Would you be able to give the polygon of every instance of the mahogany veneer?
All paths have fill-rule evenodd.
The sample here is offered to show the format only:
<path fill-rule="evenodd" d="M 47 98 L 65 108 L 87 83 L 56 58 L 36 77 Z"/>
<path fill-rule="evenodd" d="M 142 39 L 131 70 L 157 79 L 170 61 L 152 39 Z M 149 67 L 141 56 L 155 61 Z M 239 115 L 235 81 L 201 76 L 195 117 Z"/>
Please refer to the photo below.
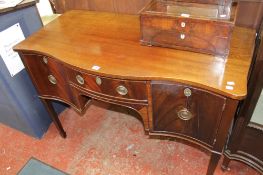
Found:
<path fill-rule="evenodd" d="M 59 100 L 68 104 L 81 113 L 85 110 L 90 99 L 95 99 L 128 107 L 138 112 L 142 118 L 145 130 L 151 135 L 158 135 L 181 138 L 202 146 L 211 152 L 211 158 L 208 169 L 207 174 L 212 174 L 220 158 L 227 136 L 228 131 L 239 101 L 245 97 L 247 92 L 247 77 L 253 52 L 255 31 L 235 26 L 231 43 L 230 55 L 225 59 L 209 55 L 171 49 L 141 46 L 139 42 L 140 37 L 139 16 L 81 11 L 72 11 L 63 15 L 24 41 L 17 45 L 14 49 L 18 51 L 44 103 L 47 107 L 56 126 L 62 136 L 67 137 L 51 105 L 49 100 Z M 233 84 L 233 89 L 225 88 L 229 82 Z"/>
<path fill-rule="evenodd" d="M 153 132 L 161 133 L 174 134 L 178 134 L 193 140 L 198 141 L 202 144 L 210 148 L 213 146 L 222 116 L 226 102 L 226 97 L 220 96 L 204 90 L 192 87 L 188 85 L 178 84 L 163 82 L 153 82 L 152 87 L 153 101 L 156 103 L 153 103 Z M 181 119 L 178 112 L 183 109 L 187 109 L 192 115 L 192 119 Z M 184 93 L 185 89 L 189 89 L 191 92 L 191 96 L 187 97 Z"/>
<path fill-rule="evenodd" d="M 255 123 L 253 119 L 256 108 L 260 108 L 260 97 L 262 92 L 263 84 L 263 24 L 262 22 L 257 34 L 256 44 L 253 61 L 253 65 L 250 73 L 248 85 L 248 93 L 246 99 L 242 102 L 240 106 L 239 111 L 236 115 L 233 129 L 229 139 L 228 143 L 225 148 L 224 155 L 224 160 L 221 168 L 228 171 L 229 161 L 234 160 L 240 161 L 256 169 L 259 173 L 263 174 L 263 124 L 259 122 Z"/>
<path fill-rule="evenodd" d="M 140 14 L 141 28 L 141 44 L 173 48 L 211 54 L 214 55 L 227 56 L 229 52 L 229 48 L 233 29 L 236 19 L 236 11 L 237 3 L 223 2 L 219 5 L 180 2 L 172 1 L 152 0 L 142 11 Z"/>
<path fill-rule="evenodd" d="M 130 81 L 115 79 L 106 78 L 106 77 L 97 76 L 76 70 L 72 69 L 68 69 L 69 73 L 69 81 L 73 83 L 76 87 L 77 86 L 84 88 L 85 90 L 95 92 L 93 93 L 103 94 L 118 98 L 123 98 L 132 100 L 137 101 L 147 101 L 146 81 Z M 119 86 L 123 86 L 127 88 L 128 92 L 126 95 L 122 95 L 117 92 L 116 90 Z M 84 83 L 80 84 L 76 78 L 79 74 L 82 78 L 83 76 Z"/>

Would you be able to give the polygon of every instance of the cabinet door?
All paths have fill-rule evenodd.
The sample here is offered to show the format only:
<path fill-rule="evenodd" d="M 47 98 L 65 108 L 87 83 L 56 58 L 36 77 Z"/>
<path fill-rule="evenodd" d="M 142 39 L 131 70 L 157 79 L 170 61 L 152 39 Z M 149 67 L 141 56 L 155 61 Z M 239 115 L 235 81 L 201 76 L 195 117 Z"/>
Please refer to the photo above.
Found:
<path fill-rule="evenodd" d="M 185 85 L 181 84 L 177 84 L 164 82 L 152 82 L 153 110 L 153 123 L 152 132 L 155 132 L 167 134 L 172 134 L 189 139 L 201 141 L 201 143 L 212 146 L 220 123 L 221 116 L 225 106 L 226 98 L 207 91 Z"/>

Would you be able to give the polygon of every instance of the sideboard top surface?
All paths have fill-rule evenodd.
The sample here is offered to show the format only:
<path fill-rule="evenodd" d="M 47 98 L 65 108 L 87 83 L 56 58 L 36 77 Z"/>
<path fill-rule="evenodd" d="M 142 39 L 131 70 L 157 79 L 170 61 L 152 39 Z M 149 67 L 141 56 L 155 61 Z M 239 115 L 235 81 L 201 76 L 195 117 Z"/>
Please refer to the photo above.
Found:
<path fill-rule="evenodd" d="M 140 39 L 140 27 L 139 16 L 86 11 L 74 10 L 66 13 L 43 28 L 19 44 L 15 46 L 15 50 L 25 53 L 29 51 L 50 56 L 76 67 L 101 76 L 106 76 L 114 78 L 130 79 L 135 80 L 166 80 L 184 83 L 206 89 L 234 99 L 242 99 L 246 96 L 247 90 L 247 77 L 253 53 L 255 35 L 255 31 L 247 28 L 235 27 L 232 38 L 230 52 L 229 56 L 226 59 L 210 55 L 172 49 L 156 47 L 141 46 L 139 41 Z M 228 84 L 232 85 L 233 89 L 225 88 Z M 99 71 L 93 66 L 100 66 Z"/>

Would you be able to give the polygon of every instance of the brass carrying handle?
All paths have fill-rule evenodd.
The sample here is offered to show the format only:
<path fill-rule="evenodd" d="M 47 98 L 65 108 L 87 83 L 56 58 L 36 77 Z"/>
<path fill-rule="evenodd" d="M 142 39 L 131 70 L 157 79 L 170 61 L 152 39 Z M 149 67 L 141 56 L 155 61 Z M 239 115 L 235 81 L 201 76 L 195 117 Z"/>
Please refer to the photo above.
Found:
<path fill-rule="evenodd" d="M 177 112 L 178 116 L 181 120 L 187 121 L 193 118 L 193 115 L 188 109 L 184 108 L 182 109 L 181 110 Z"/>
<path fill-rule="evenodd" d="M 116 90 L 118 94 L 123 95 L 121 96 L 127 95 L 128 91 L 128 90 L 125 86 L 121 85 L 117 87 Z"/>
<path fill-rule="evenodd" d="M 83 85 L 85 81 L 84 82 L 84 78 L 80 75 L 77 75 L 76 78 L 77 82 L 82 85 Z"/>
<path fill-rule="evenodd" d="M 50 75 L 49 74 L 48 79 L 50 82 L 51 83 L 55 85 L 56 83 L 57 85 L 57 80 L 56 79 L 53 75 Z"/>

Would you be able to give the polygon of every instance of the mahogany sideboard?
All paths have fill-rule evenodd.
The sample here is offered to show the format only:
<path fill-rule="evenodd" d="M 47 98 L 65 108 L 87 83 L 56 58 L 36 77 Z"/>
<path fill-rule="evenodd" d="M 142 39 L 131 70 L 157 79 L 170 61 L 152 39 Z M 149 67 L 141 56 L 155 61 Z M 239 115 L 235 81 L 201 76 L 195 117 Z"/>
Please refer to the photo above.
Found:
<path fill-rule="evenodd" d="M 140 46 L 140 32 L 139 15 L 125 15 L 74 10 L 66 13 L 43 28 L 27 39 L 15 46 L 14 50 L 18 51 L 43 102 L 46 106 L 54 122 L 62 137 L 67 137 L 58 118 L 55 114 L 50 100 L 57 100 L 68 104 L 81 114 L 85 111 L 90 100 L 94 99 L 127 107 L 137 111 L 141 116 L 146 133 L 150 135 L 164 136 L 180 138 L 200 146 L 211 152 L 211 156 L 207 172 L 212 175 L 222 154 L 227 137 L 228 131 L 240 100 L 245 99 L 247 92 L 247 78 L 253 53 L 255 34 L 254 30 L 235 26 L 231 42 L 230 53 L 226 58 L 203 54 L 166 48 Z"/>
<path fill-rule="evenodd" d="M 263 109 L 263 95 L 262 91 L 263 87 L 263 24 L 262 22 L 257 34 L 256 45 L 254 53 L 254 57 L 252 63 L 248 84 L 248 90 L 246 99 L 241 103 L 238 111 L 235 118 L 234 126 L 231 133 L 228 143 L 226 145 L 224 153 L 224 159 L 221 167 L 224 170 L 229 170 L 229 164 L 231 160 L 234 160 L 242 162 L 250 166 L 256 170 L 261 174 L 263 174 L 263 118 L 261 110 Z"/>

